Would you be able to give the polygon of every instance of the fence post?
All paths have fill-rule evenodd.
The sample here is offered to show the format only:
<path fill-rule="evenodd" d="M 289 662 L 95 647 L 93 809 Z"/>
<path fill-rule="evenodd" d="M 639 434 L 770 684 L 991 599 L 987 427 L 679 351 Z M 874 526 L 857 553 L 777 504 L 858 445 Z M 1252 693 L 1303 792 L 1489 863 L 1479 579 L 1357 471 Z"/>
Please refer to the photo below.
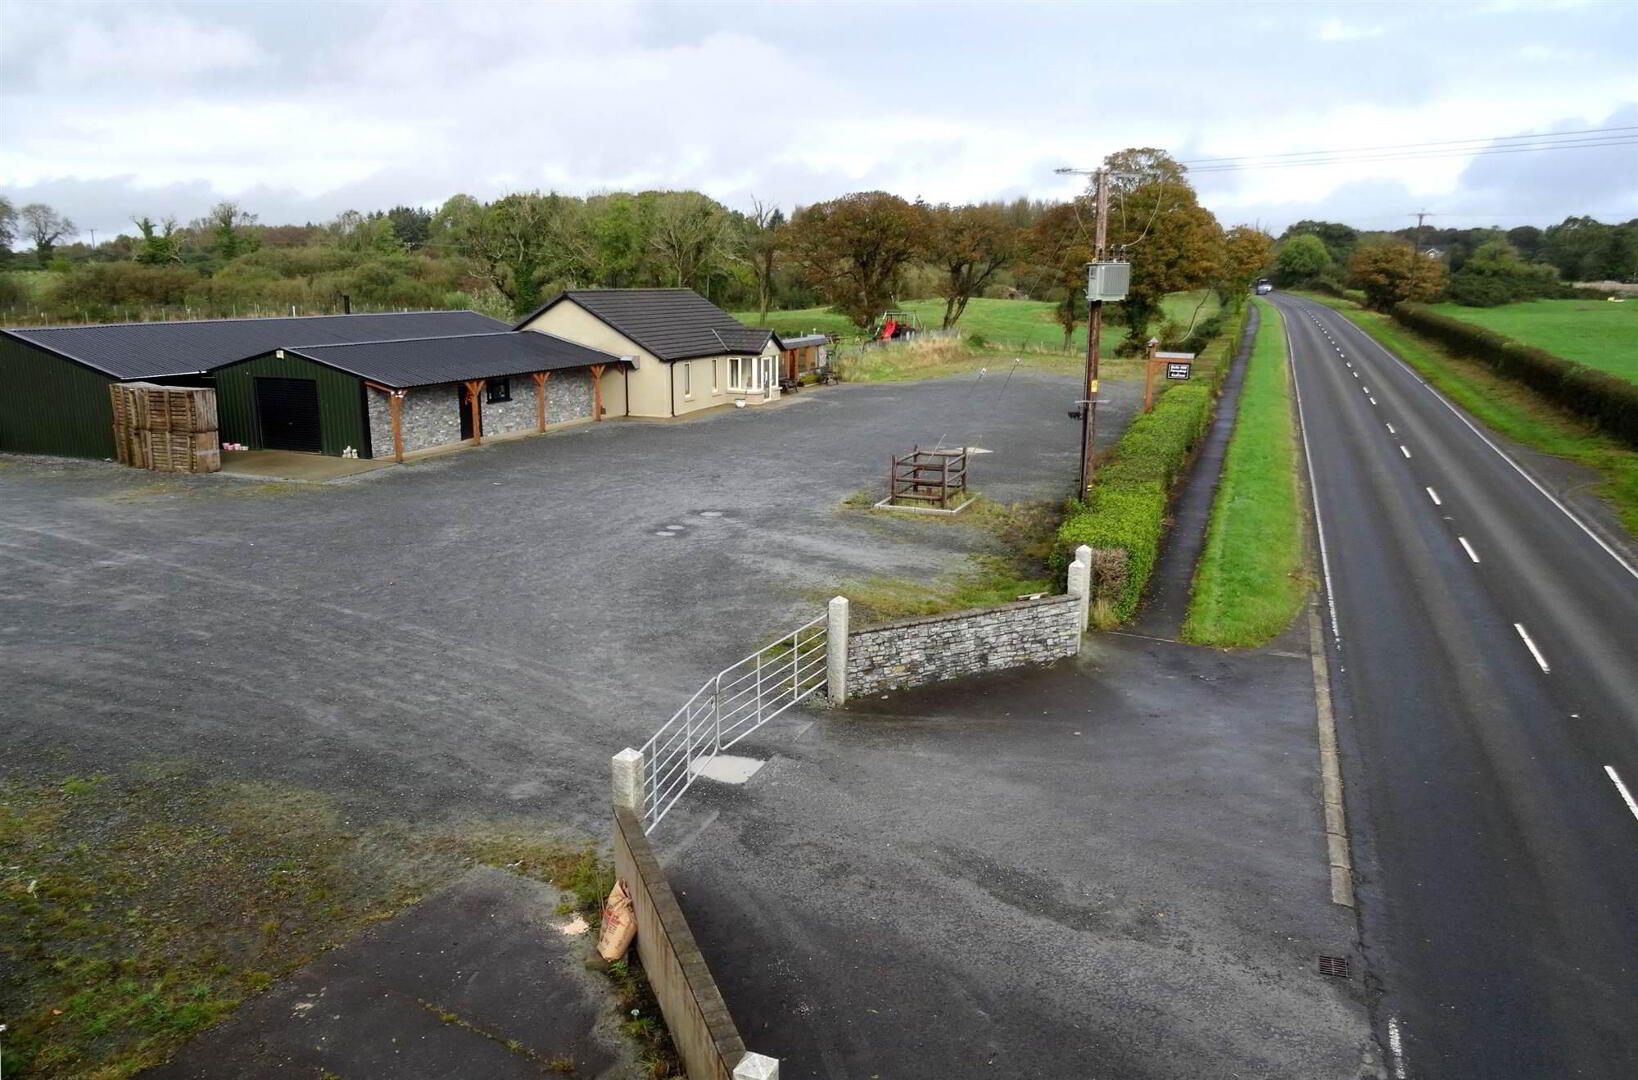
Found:
<path fill-rule="evenodd" d="M 1076 548 L 1075 557 L 1069 568 L 1067 591 L 1077 597 L 1078 629 L 1083 634 L 1088 625 L 1092 586 L 1091 549 L 1086 545 L 1081 545 Z"/>
<path fill-rule="evenodd" d="M 830 599 L 827 610 L 827 695 L 834 706 L 845 703 L 847 696 L 849 601 L 843 595 Z"/>
<path fill-rule="evenodd" d="M 747 1052 L 735 1066 L 732 1075 L 732 1080 L 778 1080 L 779 1074 L 778 1060 L 755 1052 Z"/>
<path fill-rule="evenodd" d="M 640 820 L 644 817 L 645 787 L 643 774 L 644 758 L 643 753 L 631 748 L 626 748 L 612 757 L 612 796 L 614 805 L 629 808 Z"/>

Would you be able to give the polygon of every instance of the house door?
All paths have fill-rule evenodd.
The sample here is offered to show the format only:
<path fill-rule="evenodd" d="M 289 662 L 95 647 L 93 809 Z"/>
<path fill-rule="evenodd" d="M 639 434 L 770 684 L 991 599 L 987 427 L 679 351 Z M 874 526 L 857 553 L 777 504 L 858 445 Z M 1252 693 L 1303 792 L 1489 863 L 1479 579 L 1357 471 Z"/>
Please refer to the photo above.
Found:
<path fill-rule="evenodd" d="M 322 453 L 322 440 L 318 388 L 315 380 L 277 377 L 256 377 L 254 381 L 256 406 L 262 448 Z"/>
<path fill-rule="evenodd" d="M 778 386 L 778 377 L 777 373 L 778 357 L 765 356 L 757 358 L 761 369 L 761 386 L 765 397 L 771 397 L 773 390 Z"/>
<path fill-rule="evenodd" d="M 474 418 L 473 411 L 478 405 L 464 386 L 457 386 L 457 392 L 459 403 L 460 425 L 460 439 L 468 440 L 474 437 Z"/>

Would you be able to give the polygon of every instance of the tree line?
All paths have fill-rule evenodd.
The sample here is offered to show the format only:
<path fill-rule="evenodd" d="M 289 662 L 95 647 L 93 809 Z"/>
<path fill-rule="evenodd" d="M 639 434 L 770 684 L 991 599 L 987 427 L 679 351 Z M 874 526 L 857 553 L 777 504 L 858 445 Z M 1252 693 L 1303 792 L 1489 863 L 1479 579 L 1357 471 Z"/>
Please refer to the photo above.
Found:
<path fill-rule="evenodd" d="M 1402 300 L 1427 301 L 1446 299 L 1468 306 L 1493 306 L 1527 299 L 1572 295 L 1574 282 L 1638 281 L 1638 219 L 1611 226 L 1582 215 L 1548 227 L 1407 229 L 1375 233 L 1361 232 L 1341 223 L 1307 220 L 1294 223 L 1279 237 L 1273 269 L 1276 284 L 1351 287 L 1361 290 L 1371 305 L 1385 309 Z"/>
<path fill-rule="evenodd" d="M 1067 342 L 1086 314 L 1084 265 L 1092 259 L 1095 212 L 1089 195 L 1062 203 L 1027 199 L 935 205 L 879 191 L 853 193 L 790 211 L 754 200 L 749 212 L 736 211 L 697 191 L 613 192 L 582 197 L 539 191 L 514 193 L 486 202 L 462 193 L 435 209 L 401 206 L 366 212 L 351 211 L 323 224 L 267 225 L 239 204 L 224 201 L 193 222 L 133 215 L 132 229 L 93 246 L 75 241 L 75 225 L 42 203 L 17 209 L 0 200 L 0 255 L 14 268 L 49 269 L 47 284 L 30 295 L 0 274 L 0 311 L 30 303 L 46 318 L 86 321 L 167 313 L 207 316 L 338 310 L 344 296 L 356 309 L 469 307 L 504 318 L 525 314 L 560 288 L 684 286 L 727 308 L 758 311 L 828 305 L 865 329 L 901 300 L 940 297 L 945 327 L 957 326 L 973 297 L 1029 297 L 1053 302 Z M 1111 312 L 1141 342 L 1169 291 L 1214 288 L 1232 303 L 1267 266 L 1274 240 L 1246 226 L 1225 230 L 1197 200 L 1183 168 L 1160 150 L 1138 148 L 1112 155 L 1108 257 L 1131 260 L 1132 294 Z"/>

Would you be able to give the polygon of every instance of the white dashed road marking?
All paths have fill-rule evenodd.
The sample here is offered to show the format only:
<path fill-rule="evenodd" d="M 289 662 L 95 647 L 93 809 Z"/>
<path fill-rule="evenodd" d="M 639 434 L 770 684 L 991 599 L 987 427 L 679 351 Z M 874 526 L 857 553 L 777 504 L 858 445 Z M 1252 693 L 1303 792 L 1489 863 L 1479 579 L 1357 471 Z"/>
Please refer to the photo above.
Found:
<path fill-rule="evenodd" d="M 1480 563 L 1480 559 L 1467 539 L 1459 536 L 1458 538 L 1459 542 L 1472 562 L 1476 564 Z"/>
<path fill-rule="evenodd" d="M 1515 629 L 1531 653 L 1538 665 L 1544 673 L 1550 674 L 1550 667 L 1545 659 L 1522 624 L 1515 623 Z"/>
<path fill-rule="evenodd" d="M 1410 459 L 1412 455 L 1406 446 L 1401 445 L 1399 448 L 1401 452 L 1406 459 Z"/>
<path fill-rule="evenodd" d="M 1442 501 L 1440 497 L 1434 489 L 1428 486 L 1425 490 L 1436 505 L 1442 505 Z M 1390 431 L 1392 430 L 1390 424 Z"/>
<path fill-rule="evenodd" d="M 1605 765 L 1604 769 L 1611 780 L 1616 786 L 1622 798 L 1633 815 L 1638 819 L 1638 803 L 1612 765 Z"/>

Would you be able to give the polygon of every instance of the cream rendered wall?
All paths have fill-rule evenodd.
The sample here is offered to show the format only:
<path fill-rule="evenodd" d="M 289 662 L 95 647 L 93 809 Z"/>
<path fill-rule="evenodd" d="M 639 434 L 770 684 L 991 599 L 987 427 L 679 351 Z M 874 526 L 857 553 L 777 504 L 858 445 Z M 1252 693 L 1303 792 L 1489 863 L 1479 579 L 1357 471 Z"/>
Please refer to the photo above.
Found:
<path fill-rule="evenodd" d="M 582 308 L 571 299 L 565 299 L 524 325 L 523 329 L 544 332 L 617 356 L 638 356 L 638 370 L 627 373 L 611 367 L 603 376 L 603 400 L 607 416 L 631 415 L 668 418 L 670 410 L 666 365 L 634 342 Z"/>

